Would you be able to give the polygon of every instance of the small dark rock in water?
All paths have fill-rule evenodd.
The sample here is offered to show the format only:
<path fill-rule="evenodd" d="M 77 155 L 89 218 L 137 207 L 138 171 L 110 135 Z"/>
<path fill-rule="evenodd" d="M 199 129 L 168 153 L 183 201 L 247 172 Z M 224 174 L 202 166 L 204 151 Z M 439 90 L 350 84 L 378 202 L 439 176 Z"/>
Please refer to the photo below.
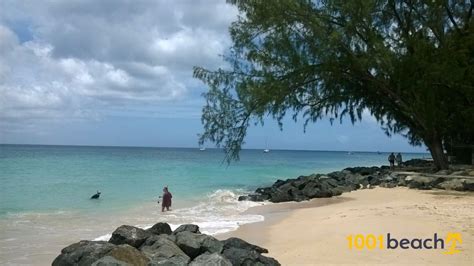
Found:
<path fill-rule="evenodd" d="M 238 197 L 238 201 L 246 201 L 250 200 L 250 197 L 245 195 L 242 195 Z"/>
<path fill-rule="evenodd" d="M 110 243 L 118 245 L 123 244 L 127 244 L 136 248 L 140 247 L 151 234 L 145 230 L 132 226 L 126 225 L 122 225 L 113 232 L 111 237 L 109 241 Z"/>
<path fill-rule="evenodd" d="M 184 225 L 180 225 L 178 228 L 174 230 L 173 234 L 176 234 L 180 232 L 186 231 L 194 233 L 200 233 L 199 228 L 197 225 L 191 224 L 182 224 Z"/>
<path fill-rule="evenodd" d="M 131 226 L 121 226 L 115 230 L 110 242 L 100 241 L 81 241 L 64 248 L 61 253 L 53 262 L 53 266 L 84 265 L 93 265 L 97 266 L 108 265 L 147 265 L 151 266 L 158 265 L 217 265 L 221 266 L 238 265 L 281 265 L 274 259 L 260 255 L 268 251 L 261 247 L 256 246 L 237 238 L 230 238 L 224 241 L 220 241 L 211 236 L 199 233 L 199 227 L 195 225 L 183 225 L 177 234 L 156 234 Z M 159 223 L 151 228 L 167 228 L 163 223 Z M 136 247 L 123 243 L 127 241 Z"/>
<path fill-rule="evenodd" d="M 169 235 L 173 233 L 172 232 L 171 227 L 166 223 L 161 222 L 157 223 L 150 228 L 145 231 L 147 231 L 153 234 L 159 235 L 160 234 L 165 234 Z"/>

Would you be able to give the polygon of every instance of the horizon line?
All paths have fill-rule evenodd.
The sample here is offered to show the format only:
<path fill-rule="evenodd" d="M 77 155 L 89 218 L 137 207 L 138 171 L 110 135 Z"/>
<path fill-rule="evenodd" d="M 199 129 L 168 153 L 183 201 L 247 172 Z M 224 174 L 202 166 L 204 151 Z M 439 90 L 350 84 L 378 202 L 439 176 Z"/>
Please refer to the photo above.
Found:
<path fill-rule="evenodd" d="M 146 146 L 124 145 L 102 145 L 68 144 L 30 144 L 8 143 L 0 143 L 0 145 L 8 145 L 15 146 L 13 145 L 22 146 L 52 146 L 75 147 L 101 147 L 108 148 L 106 147 L 113 148 L 153 148 L 176 149 L 199 149 L 199 146 L 194 146 L 190 147 L 188 146 L 184 147 L 184 146 L 179 147 L 163 146 Z M 347 152 L 370 153 L 384 153 L 399 152 L 403 153 L 424 154 L 429 154 L 428 150 L 424 152 L 408 151 L 387 151 L 379 150 L 375 151 L 349 150 L 324 150 L 302 149 L 288 149 L 276 148 L 269 150 L 276 151 L 292 151 L 315 152 Z M 263 150 L 263 148 L 243 148 L 240 150 Z M 208 149 L 221 150 L 224 148 L 213 147 L 205 148 Z"/>

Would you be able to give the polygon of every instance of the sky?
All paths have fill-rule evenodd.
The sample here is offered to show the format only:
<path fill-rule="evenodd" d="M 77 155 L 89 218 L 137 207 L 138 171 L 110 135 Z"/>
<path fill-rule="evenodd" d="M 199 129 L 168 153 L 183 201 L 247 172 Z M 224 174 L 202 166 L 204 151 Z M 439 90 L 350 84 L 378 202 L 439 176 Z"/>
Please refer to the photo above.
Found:
<path fill-rule="evenodd" d="M 209 69 L 228 68 L 221 55 L 226 53 L 231 45 L 227 27 L 238 17 L 238 11 L 223 0 L 164 0 L 160 1 L 128 0 L 44 0 L 40 1 L 2 0 L 0 4 L 0 143 L 23 144 L 94 145 L 175 147 L 197 147 L 197 135 L 203 131 L 200 116 L 204 101 L 201 94 L 207 90 L 205 85 L 192 77 L 192 66 L 201 66 Z M 425 147 L 411 147 L 403 136 L 387 137 L 369 112 L 365 112 L 361 123 L 353 125 L 348 122 L 331 124 L 327 118 L 308 126 L 304 133 L 302 120 L 296 123 L 289 118 L 284 120 L 283 132 L 278 128 L 277 123 L 270 118 L 266 118 L 264 126 L 253 126 L 248 132 L 245 148 L 264 148 L 267 142 L 270 149 L 287 149 L 424 152 Z M 206 147 L 214 147 L 209 142 Z"/>

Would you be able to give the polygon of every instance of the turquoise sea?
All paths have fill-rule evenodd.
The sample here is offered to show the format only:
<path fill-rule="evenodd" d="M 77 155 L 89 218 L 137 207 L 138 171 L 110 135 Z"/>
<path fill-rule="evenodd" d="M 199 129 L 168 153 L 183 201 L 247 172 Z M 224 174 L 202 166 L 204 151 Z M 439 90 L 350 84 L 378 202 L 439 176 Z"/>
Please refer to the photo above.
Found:
<path fill-rule="evenodd" d="M 369 166 L 386 164 L 387 153 L 363 152 L 305 151 L 275 150 L 265 154 L 260 150 L 242 150 L 240 161 L 227 165 L 224 161 L 224 153 L 220 149 L 173 148 L 119 147 L 67 146 L 16 145 L 0 145 L 0 264 L 30 263 L 37 259 L 49 260 L 58 254 L 61 247 L 80 239 L 107 239 L 107 234 L 123 223 L 146 227 L 158 221 L 169 221 L 173 226 L 190 222 L 198 223 L 205 232 L 213 234 L 236 229 L 240 224 L 261 221 L 264 217 L 241 213 L 256 203 L 237 202 L 238 195 L 251 191 L 260 186 L 270 185 L 278 179 L 284 179 L 312 173 L 324 173 L 352 166 Z M 163 214 L 156 202 L 166 184 L 173 195 L 173 211 Z M 404 160 L 427 156 L 426 154 L 404 153 Z M 97 189 L 103 193 L 98 201 L 88 199 Z M 23 244 L 29 239 L 28 245 Z"/>

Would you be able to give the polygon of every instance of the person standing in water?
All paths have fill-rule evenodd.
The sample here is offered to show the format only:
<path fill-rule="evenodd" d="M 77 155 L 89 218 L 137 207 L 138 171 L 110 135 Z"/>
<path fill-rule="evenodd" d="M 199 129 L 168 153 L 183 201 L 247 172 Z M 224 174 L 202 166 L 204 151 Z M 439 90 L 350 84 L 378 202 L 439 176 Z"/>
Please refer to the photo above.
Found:
<path fill-rule="evenodd" d="M 395 156 L 393 152 L 388 156 L 388 160 L 390 164 L 390 169 L 393 169 L 394 168 Z"/>
<path fill-rule="evenodd" d="M 168 210 L 169 212 L 172 202 L 172 194 L 168 191 L 168 187 L 164 187 L 163 189 L 162 204 L 162 211 L 163 213 L 166 207 L 167 212 Z"/>

